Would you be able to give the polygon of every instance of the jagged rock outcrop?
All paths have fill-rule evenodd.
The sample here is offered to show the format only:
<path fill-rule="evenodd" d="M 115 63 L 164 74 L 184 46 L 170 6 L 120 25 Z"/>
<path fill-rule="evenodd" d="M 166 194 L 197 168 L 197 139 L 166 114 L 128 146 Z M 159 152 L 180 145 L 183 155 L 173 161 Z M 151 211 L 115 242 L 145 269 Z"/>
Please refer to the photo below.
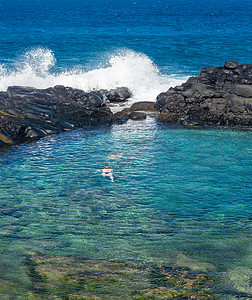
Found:
<path fill-rule="evenodd" d="M 103 94 L 104 94 L 109 101 L 110 102 L 121 102 L 125 101 L 131 97 L 132 95 L 130 91 L 127 87 L 118 87 L 115 89 L 107 90 L 103 89 L 99 91 Z"/>
<path fill-rule="evenodd" d="M 103 124 L 107 123 L 112 116 L 112 112 L 106 105 L 107 98 L 102 93 L 95 91 L 87 93 L 81 90 L 62 86 L 54 86 L 56 87 L 45 89 L 38 89 L 27 87 L 9 87 L 7 92 L 0 92 L 0 146 L 42 137 L 51 134 L 70 130 L 74 128 L 86 125 Z"/>
<path fill-rule="evenodd" d="M 224 67 L 206 67 L 201 70 L 198 76 L 189 78 L 187 82 L 158 95 L 156 103 L 156 107 L 160 112 L 160 119 L 168 122 L 180 124 L 187 126 L 225 126 L 241 128 L 252 128 L 252 64 L 240 64 L 235 61 L 230 61 L 225 63 Z"/>

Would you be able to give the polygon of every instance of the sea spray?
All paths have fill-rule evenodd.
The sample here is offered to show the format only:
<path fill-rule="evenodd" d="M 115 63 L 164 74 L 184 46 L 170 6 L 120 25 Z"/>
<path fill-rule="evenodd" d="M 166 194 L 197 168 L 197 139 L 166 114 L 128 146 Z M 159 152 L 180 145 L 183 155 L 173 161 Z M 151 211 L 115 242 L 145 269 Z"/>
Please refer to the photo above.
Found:
<path fill-rule="evenodd" d="M 69 86 L 87 91 L 95 89 L 110 89 L 122 86 L 128 87 L 133 92 L 132 102 L 144 100 L 153 101 L 160 92 L 167 91 L 170 87 L 178 85 L 185 81 L 188 78 L 181 76 L 177 79 L 175 75 L 166 75 L 161 73 L 158 68 L 150 58 L 144 54 L 135 52 L 131 50 L 121 50 L 109 56 L 105 64 L 99 65 L 92 70 L 86 71 L 87 66 L 81 66 L 68 70 L 57 69 L 56 60 L 54 54 L 51 50 L 42 48 L 36 48 L 26 52 L 18 58 L 16 62 L 11 66 L 6 64 L 0 67 L 0 90 L 4 91 L 10 86 L 31 86 L 37 88 L 46 88 L 51 86 L 60 85 Z M 99 59 L 96 60 L 99 64 Z"/>

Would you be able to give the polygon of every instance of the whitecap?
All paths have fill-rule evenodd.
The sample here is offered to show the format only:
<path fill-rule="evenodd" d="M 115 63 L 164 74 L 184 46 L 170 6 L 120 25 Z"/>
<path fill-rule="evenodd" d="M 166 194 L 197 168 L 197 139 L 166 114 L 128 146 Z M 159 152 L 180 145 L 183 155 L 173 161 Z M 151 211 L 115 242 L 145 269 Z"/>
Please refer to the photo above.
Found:
<path fill-rule="evenodd" d="M 0 90 L 5 91 L 10 86 L 31 86 L 37 88 L 46 88 L 57 85 L 69 86 L 87 91 L 95 89 L 112 89 L 118 87 L 125 86 L 129 88 L 133 94 L 132 98 L 130 102 L 143 101 L 155 101 L 157 95 L 161 92 L 167 91 L 171 87 L 178 85 L 184 82 L 187 78 L 186 76 L 179 76 L 162 74 L 158 68 L 150 58 L 144 54 L 135 52 L 131 50 L 121 50 L 109 56 L 105 64 L 98 66 L 92 70 L 88 71 L 83 71 L 87 66 L 72 68 L 74 69 L 55 72 L 52 71 L 56 64 L 56 60 L 54 54 L 50 49 L 37 48 L 28 51 L 17 59 L 14 69 L 4 65 L 0 66 Z M 104 59 L 100 57 L 100 61 Z"/>

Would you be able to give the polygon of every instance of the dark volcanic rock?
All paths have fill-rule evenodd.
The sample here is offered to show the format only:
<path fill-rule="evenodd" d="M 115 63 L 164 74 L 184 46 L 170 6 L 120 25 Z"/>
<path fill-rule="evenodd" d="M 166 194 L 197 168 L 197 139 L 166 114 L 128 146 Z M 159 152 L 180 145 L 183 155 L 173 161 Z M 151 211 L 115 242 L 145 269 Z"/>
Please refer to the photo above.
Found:
<path fill-rule="evenodd" d="M 94 91 L 87 93 L 81 90 L 62 86 L 55 86 L 55 87 L 42 90 L 28 87 L 9 87 L 6 93 L 1 92 L 0 97 L 0 145 L 10 144 L 14 142 L 21 142 L 27 140 L 36 139 L 47 135 L 64 131 L 68 131 L 76 127 L 87 125 L 101 124 L 108 123 L 113 113 L 106 106 L 106 98 L 102 93 Z"/>
<path fill-rule="evenodd" d="M 133 120 L 141 120 L 146 119 L 146 113 L 142 112 L 134 111 L 130 113 L 129 118 Z"/>
<path fill-rule="evenodd" d="M 111 102 L 120 102 L 125 101 L 132 96 L 132 95 L 130 91 L 127 87 L 120 87 L 118 88 L 109 90 L 100 90 L 101 93 L 105 95 L 107 99 Z"/>
<path fill-rule="evenodd" d="M 137 102 L 131 105 L 131 107 L 123 109 L 123 110 L 114 114 L 110 121 L 111 123 L 116 124 L 122 124 L 130 119 L 133 120 L 141 120 L 146 119 L 147 116 L 146 111 L 150 116 L 150 112 L 151 114 L 156 116 L 157 110 L 155 107 L 155 102 L 143 101 L 141 102 Z"/>
<path fill-rule="evenodd" d="M 224 65 L 225 68 L 230 69 L 234 69 L 238 67 L 239 66 L 239 62 L 235 61 L 226 61 Z"/>
<path fill-rule="evenodd" d="M 155 106 L 155 102 L 143 101 L 141 102 L 137 102 L 131 105 L 130 110 L 133 111 L 146 111 L 155 112 L 156 110 Z"/>
<path fill-rule="evenodd" d="M 116 112 L 113 116 L 113 117 L 110 122 L 114 124 L 122 124 L 127 121 L 129 120 L 129 111 L 126 109 L 123 110 L 118 112 Z"/>
<path fill-rule="evenodd" d="M 189 78 L 187 82 L 178 87 L 172 88 L 165 92 L 157 96 L 156 107 L 160 112 L 160 118 L 168 122 L 176 123 L 188 126 L 225 126 L 241 128 L 252 128 L 252 65 L 246 64 L 240 64 L 235 61 L 230 61 L 225 63 L 225 67 L 206 67 L 201 70 L 198 76 Z"/>

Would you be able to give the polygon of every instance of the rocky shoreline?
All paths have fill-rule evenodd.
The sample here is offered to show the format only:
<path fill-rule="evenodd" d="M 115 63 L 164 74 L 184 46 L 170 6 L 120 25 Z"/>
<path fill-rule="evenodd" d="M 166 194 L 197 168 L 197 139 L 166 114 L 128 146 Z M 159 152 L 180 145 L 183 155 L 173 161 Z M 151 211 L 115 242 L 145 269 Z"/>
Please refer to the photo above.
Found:
<path fill-rule="evenodd" d="M 163 121 L 192 127 L 196 126 L 201 127 L 222 127 L 243 128 L 248 129 L 252 128 L 252 64 L 240 64 L 235 61 L 227 61 L 223 67 L 206 67 L 202 69 L 197 77 L 190 77 L 188 81 L 179 86 L 170 89 L 166 92 L 159 94 L 157 98 L 156 107 L 160 112 L 160 117 Z"/>
<path fill-rule="evenodd" d="M 94 91 L 87 93 L 83 91 L 69 87 L 59 86 L 54 87 L 46 89 L 37 89 L 29 87 L 9 87 L 6 92 L 0 92 L 0 146 L 9 145 L 15 143 L 20 143 L 29 140 L 37 139 L 48 135 L 70 130 L 87 125 L 107 124 L 111 121 L 113 114 L 110 109 L 105 103 L 111 101 L 115 102 L 120 101 L 124 101 L 132 95 L 127 88 L 120 88 L 108 91 Z"/>
<path fill-rule="evenodd" d="M 141 120 L 146 118 L 146 111 L 157 112 L 154 106 L 155 102 L 141 102 L 133 104 L 130 108 L 126 108 L 113 114 L 110 107 L 117 106 L 119 102 L 124 103 L 131 97 L 131 93 L 127 87 L 121 87 L 110 90 L 104 90 L 87 92 L 69 87 L 59 86 L 52 87 L 45 89 L 38 89 L 30 87 L 22 87 L 14 86 L 8 88 L 6 92 L 0 92 L 0 147 L 11 145 L 41 138 L 49 135 L 72 130 L 79 127 L 97 125 L 102 125 L 121 124 L 130 119 L 135 120 Z"/>
<path fill-rule="evenodd" d="M 69 87 L 57 86 L 44 89 L 37 89 L 29 87 L 9 87 L 6 92 L 0 92 L 0 147 L 43 137 L 49 135 L 89 125 L 114 124 L 121 124 L 129 120 L 144 120 L 148 114 L 166 123 L 190 127 L 224 127 L 246 129 L 252 129 L 252 64 L 240 64 L 235 61 L 227 61 L 223 67 L 206 67 L 201 70 L 198 76 L 190 78 L 184 83 L 158 95 L 156 103 L 152 102 L 141 102 L 135 103 L 130 107 L 114 113 L 109 108 L 121 102 L 125 102 L 132 96 L 128 88 L 122 87 L 110 90 L 104 90 L 87 92 Z"/>

